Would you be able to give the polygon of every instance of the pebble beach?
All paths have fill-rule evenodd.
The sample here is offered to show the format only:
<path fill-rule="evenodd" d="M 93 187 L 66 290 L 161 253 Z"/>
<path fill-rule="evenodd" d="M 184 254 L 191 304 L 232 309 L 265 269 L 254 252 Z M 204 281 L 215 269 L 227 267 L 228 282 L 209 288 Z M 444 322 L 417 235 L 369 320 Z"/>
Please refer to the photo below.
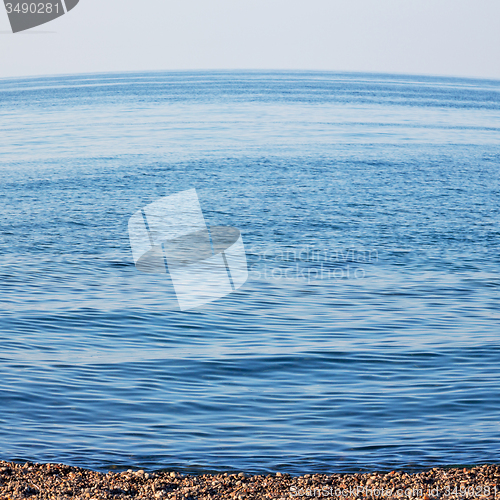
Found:
<path fill-rule="evenodd" d="M 266 475 L 248 475 L 244 473 L 224 473 L 218 474 L 184 475 L 174 471 L 147 472 L 143 470 L 103 473 L 60 464 L 16 463 L 0 461 L 0 500 L 35 499 L 63 500 L 68 499 L 158 499 L 183 500 L 238 499 L 334 498 L 347 500 L 407 498 L 424 500 L 451 499 L 496 499 L 500 491 L 500 466 L 486 465 L 469 468 L 437 468 L 413 474 L 400 471 L 344 474 L 307 474 L 299 477 L 281 473 Z"/>

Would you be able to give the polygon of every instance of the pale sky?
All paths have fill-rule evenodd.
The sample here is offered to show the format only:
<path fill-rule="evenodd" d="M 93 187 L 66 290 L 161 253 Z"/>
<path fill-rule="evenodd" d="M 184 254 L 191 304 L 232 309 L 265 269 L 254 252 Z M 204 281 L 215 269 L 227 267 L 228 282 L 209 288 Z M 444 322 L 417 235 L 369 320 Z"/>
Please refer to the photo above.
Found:
<path fill-rule="evenodd" d="M 5 9 L 0 1 L 0 77 L 120 71 L 205 69 L 298 69 L 462 76 L 500 79 L 500 0 L 159 0 L 80 0 L 79 4 L 69 13 L 49 23 L 22 33 L 12 34 Z"/>

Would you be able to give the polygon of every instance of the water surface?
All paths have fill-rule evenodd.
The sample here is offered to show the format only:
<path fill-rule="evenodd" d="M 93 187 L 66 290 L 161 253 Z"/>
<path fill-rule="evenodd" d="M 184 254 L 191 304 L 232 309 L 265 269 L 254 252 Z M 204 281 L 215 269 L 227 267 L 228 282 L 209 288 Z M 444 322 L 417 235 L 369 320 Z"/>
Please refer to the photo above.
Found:
<path fill-rule="evenodd" d="M 0 80 L 0 256 L 0 459 L 63 462 L 105 471 L 113 467 L 201 471 L 227 470 L 304 472 L 407 468 L 500 461 L 500 208 L 500 81 L 330 73 L 195 72 L 92 75 Z M 133 265 L 127 231 L 128 217 L 157 198 L 195 187 L 208 224 L 240 228 L 247 252 L 251 278 L 239 291 L 197 310 L 180 312 L 168 277 L 140 273 Z"/>

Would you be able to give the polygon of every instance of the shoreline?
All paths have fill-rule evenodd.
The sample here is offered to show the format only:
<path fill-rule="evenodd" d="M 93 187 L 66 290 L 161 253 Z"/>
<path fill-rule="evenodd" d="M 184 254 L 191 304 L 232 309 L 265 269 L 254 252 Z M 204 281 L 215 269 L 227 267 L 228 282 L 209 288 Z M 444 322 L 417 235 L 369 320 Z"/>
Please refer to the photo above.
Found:
<path fill-rule="evenodd" d="M 86 469 L 58 464 L 19 463 L 0 461 L 0 500 L 15 500 L 27 498 L 34 500 L 64 500 L 68 499 L 83 500 L 131 499 L 206 500 L 224 499 L 233 500 L 250 500 L 304 498 L 333 498 L 337 500 L 398 499 L 424 500 L 471 499 L 495 500 L 500 497 L 500 465 L 483 465 L 470 468 L 435 468 L 416 473 L 408 473 L 403 471 L 356 473 L 290 475 L 281 473 L 265 475 L 248 475 L 243 472 L 193 475 L 183 474 L 174 471 L 164 472 L 127 471 L 102 473 Z"/>

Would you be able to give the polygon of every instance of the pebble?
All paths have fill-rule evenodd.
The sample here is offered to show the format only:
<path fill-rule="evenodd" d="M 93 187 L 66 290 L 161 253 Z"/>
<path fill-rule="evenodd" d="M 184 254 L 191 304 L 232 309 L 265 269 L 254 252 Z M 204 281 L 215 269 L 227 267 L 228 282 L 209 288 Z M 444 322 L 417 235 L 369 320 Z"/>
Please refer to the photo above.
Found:
<path fill-rule="evenodd" d="M 174 471 L 146 473 L 143 469 L 134 472 L 131 468 L 121 473 L 102 474 L 94 471 L 57 464 L 22 464 L 0 461 L 0 500 L 19 500 L 26 498 L 33 500 L 114 500 L 187 500 L 253 500 L 302 498 L 317 497 L 324 487 L 345 490 L 360 488 L 386 490 L 397 488 L 410 490 L 406 496 L 387 496 L 375 498 L 368 491 L 356 498 L 369 500 L 460 500 L 461 496 L 446 496 L 446 492 L 465 484 L 475 487 L 475 500 L 495 500 L 495 487 L 500 493 L 500 466 L 494 465 L 477 466 L 470 469 L 434 469 L 414 474 L 401 471 L 343 474 L 309 474 L 299 477 L 280 472 L 274 474 L 249 476 L 242 473 L 201 474 L 197 476 L 183 475 Z M 348 500 L 346 496 L 335 500 Z"/>

